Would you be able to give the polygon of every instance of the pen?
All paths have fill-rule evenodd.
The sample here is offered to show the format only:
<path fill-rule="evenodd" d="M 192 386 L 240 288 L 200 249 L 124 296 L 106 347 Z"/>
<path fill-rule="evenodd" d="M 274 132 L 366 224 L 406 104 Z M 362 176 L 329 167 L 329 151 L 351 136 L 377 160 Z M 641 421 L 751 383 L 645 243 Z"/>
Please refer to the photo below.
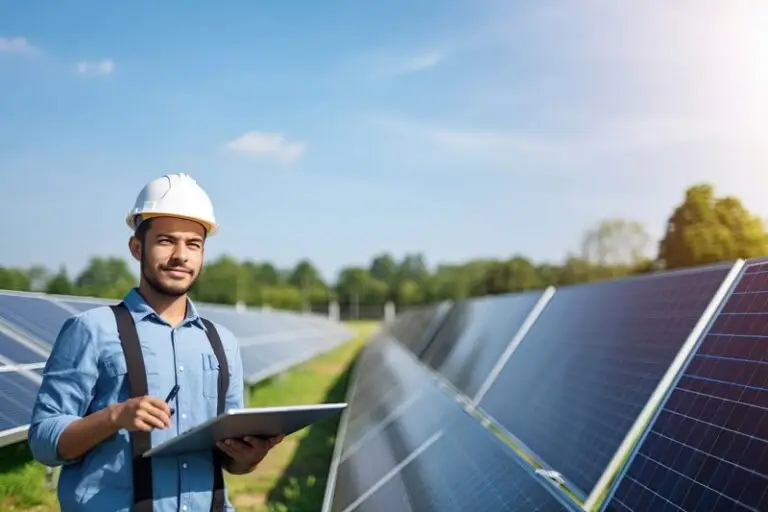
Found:
<path fill-rule="evenodd" d="M 175 399 L 180 387 L 177 383 L 171 390 L 168 395 L 166 399 L 166 403 L 170 404 L 171 401 Z M 174 408 L 171 408 L 170 411 L 172 417 L 175 411 Z"/>

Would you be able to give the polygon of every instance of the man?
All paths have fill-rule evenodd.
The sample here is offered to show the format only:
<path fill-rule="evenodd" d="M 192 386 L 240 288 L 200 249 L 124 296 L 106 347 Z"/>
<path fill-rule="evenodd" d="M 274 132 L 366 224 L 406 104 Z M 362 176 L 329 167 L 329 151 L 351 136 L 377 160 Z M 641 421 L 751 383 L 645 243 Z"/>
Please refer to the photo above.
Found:
<path fill-rule="evenodd" d="M 152 445 L 156 445 L 211 418 L 224 409 L 243 407 L 242 361 L 237 341 L 229 330 L 201 318 L 187 295 L 202 269 L 206 238 L 217 231 L 211 200 L 195 181 L 185 174 L 171 174 L 149 182 L 140 193 L 125 222 L 135 231 L 129 240 L 130 254 L 140 262 L 140 286 L 128 293 L 119 307 L 99 307 L 70 318 L 62 328 L 47 361 L 31 420 L 28 442 L 35 459 L 49 466 L 62 466 L 57 494 L 63 512 L 154 511 L 208 512 L 232 509 L 223 486 L 222 467 L 232 474 L 249 473 L 282 437 L 271 439 L 229 439 L 212 452 L 191 453 L 176 457 L 141 458 L 141 454 Z M 164 397 L 178 384 L 178 391 L 168 404 Z"/>

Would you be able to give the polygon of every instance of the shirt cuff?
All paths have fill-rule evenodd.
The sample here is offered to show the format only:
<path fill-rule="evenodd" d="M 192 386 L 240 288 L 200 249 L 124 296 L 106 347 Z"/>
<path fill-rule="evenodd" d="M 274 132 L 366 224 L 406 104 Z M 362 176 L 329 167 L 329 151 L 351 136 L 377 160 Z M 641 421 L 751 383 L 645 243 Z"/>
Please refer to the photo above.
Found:
<path fill-rule="evenodd" d="M 58 451 L 58 445 L 61 435 L 68 426 L 75 421 L 82 418 L 72 415 L 61 415 L 54 418 L 45 419 L 31 427 L 29 433 L 29 443 L 30 449 L 35 459 L 42 464 L 51 467 L 67 465 L 79 462 L 80 459 L 68 460 L 61 458 Z"/>

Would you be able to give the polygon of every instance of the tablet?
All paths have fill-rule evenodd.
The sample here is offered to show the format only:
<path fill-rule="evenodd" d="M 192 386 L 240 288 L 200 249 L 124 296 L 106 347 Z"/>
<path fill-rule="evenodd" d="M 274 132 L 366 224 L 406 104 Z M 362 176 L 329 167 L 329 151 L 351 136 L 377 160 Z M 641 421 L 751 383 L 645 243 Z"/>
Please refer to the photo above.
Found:
<path fill-rule="evenodd" d="M 142 457 L 155 457 L 172 456 L 190 452 L 213 450 L 217 441 L 229 438 L 242 438 L 246 436 L 261 437 L 273 437 L 281 434 L 289 435 L 327 417 L 340 412 L 347 407 L 346 403 L 321 404 L 239 409 L 232 409 L 148 450 Z"/>

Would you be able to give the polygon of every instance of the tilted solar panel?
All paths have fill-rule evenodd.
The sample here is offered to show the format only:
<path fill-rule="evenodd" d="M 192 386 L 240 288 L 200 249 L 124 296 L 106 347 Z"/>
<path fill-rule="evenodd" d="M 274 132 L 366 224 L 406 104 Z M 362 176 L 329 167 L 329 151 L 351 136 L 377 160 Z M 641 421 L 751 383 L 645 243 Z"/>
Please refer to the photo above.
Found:
<path fill-rule="evenodd" d="M 733 265 L 723 265 L 641 276 L 559 289 L 515 351 L 479 405 L 488 414 L 547 466 L 563 475 L 574 493 L 583 499 L 596 484 L 694 327 L 701 324 L 702 313 L 712 306 L 713 298 L 721 288 Z"/>
<path fill-rule="evenodd" d="M 448 302 L 442 302 L 434 305 L 429 306 L 414 312 L 410 311 L 407 313 L 411 316 L 392 333 L 394 337 L 415 354 L 419 357 L 428 345 L 441 324 L 444 320 L 446 315 L 453 305 Z"/>
<path fill-rule="evenodd" d="M 15 364 L 43 363 L 48 357 L 41 354 L 40 351 L 36 351 L 25 344 L 0 331 L 0 363 L 3 359 Z"/>
<path fill-rule="evenodd" d="M 401 511 L 459 511 L 470 510 L 479 512 L 514 511 L 564 511 L 569 509 L 544 486 L 549 485 L 524 465 L 510 449 L 436 386 L 427 369 L 420 365 L 398 344 L 388 340 L 380 340 L 365 349 L 364 362 L 359 369 L 350 400 L 349 413 L 363 408 L 346 426 L 346 435 L 338 441 L 343 444 L 330 509 L 335 512 L 356 510 L 372 512 Z"/>
<path fill-rule="evenodd" d="M 612 511 L 760 512 L 768 510 L 768 261 L 748 262 L 743 274 L 700 343 L 627 466 L 605 508 Z"/>
<path fill-rule="evenodd" d="M 409 512 L 561 512 L 575 509 L 547 488 L 551 484 L 536 474 L 511 450 L 469 414 L 459 411 L 429 440 L 429 444 L 405 465 L 374 488 L 352 510 L 359 512 L 384 512 L 388 511 Z"/>
<path fill-rule="evenodd" d="M 73 300 L 57 299 L 57 301 L 76 312 L 84 312 L 94 308 L 106 305 L 115 304 L 119 302 L 118 300 L 106 300 L 100 301 L 92 300 Z"/>
<path fill-rule="evenodd" d="M 4 431 L 29 424 L 32 410 L 39 386 L 38 382 L 21 372 L 15 371 L 11 372 L 0 372 L 0 396 L 2 400 L 0 404 L 0 445 L 2 445 L 2 435 Z"/>
<path fill-rule="evenodd" d="M 33 336 L 50 347 L 54 342 L 62 325 L 73 314 L 69 311 L 44 297 L 0 293 L 0 319 L 5 320 L 14 328 L 19 328 L 25 333 Z"/>
<path fill-rule="evenodd" d="M 527 293 L 501 295 L 476 298 L 456 303 L 446 317 L 438 331 L 421 358 L 427 364 L 436 370 L 457 389 L 471 398 L 475 396 L 483 385 L 494 367 L 542 296 L 541 290 Z"/>

